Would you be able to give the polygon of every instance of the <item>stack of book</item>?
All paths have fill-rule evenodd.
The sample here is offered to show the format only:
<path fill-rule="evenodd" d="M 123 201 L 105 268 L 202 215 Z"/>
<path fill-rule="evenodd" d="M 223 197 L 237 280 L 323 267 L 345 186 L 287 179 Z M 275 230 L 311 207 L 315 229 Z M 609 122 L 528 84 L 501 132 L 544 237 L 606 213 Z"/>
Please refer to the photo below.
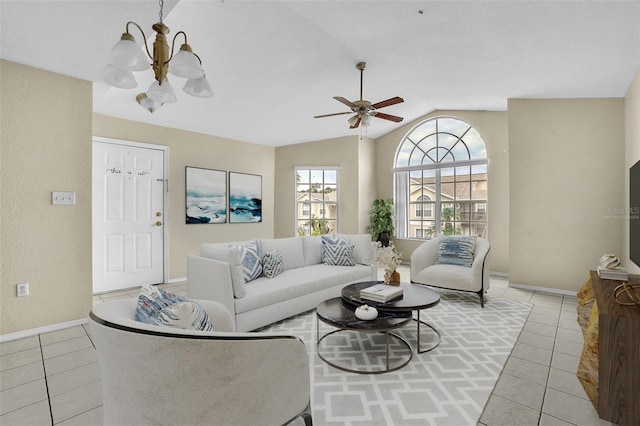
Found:
<path fill-rule="evenodd" d="M 370 287 L 365 288 L 360 291 L 360 295 L 361 299 L 365 299 L 383 303 L 393 300 L 402 296 L 403 292 L 402 287 L 398 287 L 381 284 L 377 284 Z"/>
<path fill-rule="evenodd" d="M 597 270 L 598 276 L 602 279 L 614 280 L 623 281 L 628 281 L 628 273 L 624 268 L 618 267 L 611 269 L 600 266 L 598 266 Z"/>

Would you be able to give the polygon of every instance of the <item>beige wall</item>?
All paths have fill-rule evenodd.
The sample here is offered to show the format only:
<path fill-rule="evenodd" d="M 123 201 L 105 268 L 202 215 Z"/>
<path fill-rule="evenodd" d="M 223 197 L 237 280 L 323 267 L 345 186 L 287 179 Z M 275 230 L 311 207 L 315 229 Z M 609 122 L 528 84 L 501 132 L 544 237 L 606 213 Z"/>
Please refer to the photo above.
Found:
<path fill-rule="evenodd" d="M 169 204 L 168 219 L 169 245 L 169 279 L 176 279 L 186 277 L 186 255 L 197 253 L 200 245 L 205 242 L 227 242 L 261 238 L 272 238 L 274 226 L 274 148 L 192 132 L 145 124 L 97 114 L 93 116 L 93 135 L 98 136 L 161 145 L 169 147 Z M 261 223 L 234 224 L 185 224 L 185 166 L 197 167 L 262 175 L 263 218 Z"/>
<path fill-rule="evenodd" d="M 376 140 L 376 176 L 377 198 L 393 198 L 393 177 L 391 171 L 394 163 L 396 151 L 403 137 L 415 126 L 426 119 L 439 116 L 449 116 L 458 118 L 472 125 L 481 135 L 485 143 L 489 162 L 488 169 L 488 237 L 491 243 L 491 272 L 507 273 L 509 268 L 509 166 L 507 113 L 503 112 L 469 111 L 436 111 L 409 123 L 381 137 Z M 408 261 L 414 249 L 422 244 L 422 240 L 395 240 L 395 244 L 403 254 L 403 260 Z"/>
<path fill-rule="evenodd" d="M 623 206 L 623 190 L 622 186 L 624 157 L 624 99 L 585 99 L 537 100 L 513 99 L 508 102 L 510 167 L 510 246 L 509 278 L 511 283 L 554 288 L 572 292 L 578 290 L 584 283 L 588 270 L 593 269 L 602 254 L 619 252 L 623 241 L 621 220 L 607 217 L 606 208 Z"/>
<path fill-rule="evenodd" d="M 92 83 L 2 60 L 0 60 L 0 136 L 1 142 L 0 197 L 0 331 L 1 335 L 49 325 L 85 318 L 92 306 L 91 235 L 91 131 Z M 51 191 L 76 192 L 76 206 L 51 205 Z M 30 296 L 17 298 L 15 284 L 20 282 L 30 282 Z"/>
<path fill-rule="evenodd" d="M 629 168 L 640 160 L 640 68 L 639 68 L 631 85 L 625 100 L 625 151 L 624 202 L 624 212 L 630 212 L 629 195 Z M 629 259 L 629 222 L 626 218 L 623 220 L 624 238 L 621 260 L 623 264 L 630 273 L 640 274 L 640 265 L 636 265 Z"/>
<path fill-rule="evenodd" d="M 274 228 L 274 237 L 287 237 L 295 235 L 295 181 L 294 166 L 339 166 L 339 233 L 354 233 L 363 232 L 368 224 L 367 212 L 374 192 L 371 188 L 372 163 L 373 159 L 372 150 L 370 145 L 374 142 L 368 139 L 360 140 L 360 136 L 348 136 L 334 139 L 277 147 L 275 155 L 275 202 L 277 207 Z M 367 188 L 361 192 L 362 187 Z"/>

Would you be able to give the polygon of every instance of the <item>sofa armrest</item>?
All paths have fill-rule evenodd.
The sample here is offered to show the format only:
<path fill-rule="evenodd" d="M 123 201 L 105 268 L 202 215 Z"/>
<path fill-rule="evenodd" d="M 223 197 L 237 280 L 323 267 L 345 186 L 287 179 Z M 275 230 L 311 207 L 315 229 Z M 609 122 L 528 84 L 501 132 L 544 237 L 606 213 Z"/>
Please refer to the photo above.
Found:
<path fill-rule="evenodd" d="M 195 299 L 200 299 L 217 301 L 226 307 L 235 319 L 235 308 L 233 288 L 229 263 L 199 256 L 189 255 L 187 258 L 187 297 Z"/>
<path fill-rule="evenodd" d="M 423 243 L 417 248 L 413 252 L 411 256 L 410 269 L 410 274 L 412 277 L 418 275 L 423 269 L 436 263 L 437 257 L 438 243 L 434 240 L 430 240 Z"/>

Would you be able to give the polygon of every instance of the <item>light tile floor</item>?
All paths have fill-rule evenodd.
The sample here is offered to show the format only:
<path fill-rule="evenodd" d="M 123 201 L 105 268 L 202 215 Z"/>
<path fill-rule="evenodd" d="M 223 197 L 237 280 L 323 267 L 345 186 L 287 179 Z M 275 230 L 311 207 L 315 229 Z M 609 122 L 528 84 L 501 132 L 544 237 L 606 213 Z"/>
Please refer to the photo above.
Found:
<path fill-rule="evenodd" d="M 503 297 L 525 301 L 534 305 L 530 315 L 497 383 L 481 417 L 479 425 L 590 425 L 611 424 L 599 419 L 575 375 L 582 346 L 583 338 L 576 320 L 576 298 L 548 293 L 509 288 L 506 278 L 492 277 L 488 298 Z M 0 344 L 0 425 L 102 425 L 102 403 L 100 375 L 96 353 L 86 326 L 77 326 L 62 330 Z M 94 305 L 116 298 L 138 297 L 138 289 L 94 296 Z M 169 291 L 186 295 L 186 283 L 161 285 Z M 409 276 L 408 268 L 402 265 L 400 273 L 405 277 Z"/>

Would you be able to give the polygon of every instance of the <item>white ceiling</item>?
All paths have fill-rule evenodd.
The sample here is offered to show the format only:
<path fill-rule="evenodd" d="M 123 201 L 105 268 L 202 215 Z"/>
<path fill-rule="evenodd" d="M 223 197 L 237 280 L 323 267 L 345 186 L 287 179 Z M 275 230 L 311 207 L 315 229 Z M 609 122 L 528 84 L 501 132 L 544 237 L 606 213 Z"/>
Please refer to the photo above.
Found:
<path fill-rule="evenodd" d="M 347 115 L 314 120 L 312 116 L 348 110 L 331 97 L 342 96 L 354 101 L 359 98 L 359 72 L 354 65 L 360 61 L 368 62 L 364 77 L 364 98 L 374 102 L 401 95 L 406 102 L 381 111 L 405 117 L 405 123 L 437 109 L 482 110 L 506 110 L 508 98 L 624 97 L 640 64 L 640 0 L 614 1 L 326 1 L 199 1 L 193 0 L 165 1 L 164 23 L 171 28 L 171 36 L 181 30 L 187 32 L 189 44 L 201 58 L 215 94 L 209 99 L 192 98 L 181 91 L 184 80 L 169 76 L 179 100 L 150 114 L 135 102 L 136 94 L 144 91 L 152 81 L 152 71 L 136 74 L 140 86 L 130 90 L 111 88 L 99 81 L 111 47 L 118 41 L 127 21 L 136 20 L 150 37 L 159 9 L 157 1 L 62 1 L 0 0 L 1 58 L 94 82 L 94 111 L 101 114 L 273 146 L 358 134 L 360 130 L 348 130 Z M 402 125 L 374 118 L 365 134 L 374 139 Z M 139 32 L 134 29 L 133 35 L 141 43 Z"/>

